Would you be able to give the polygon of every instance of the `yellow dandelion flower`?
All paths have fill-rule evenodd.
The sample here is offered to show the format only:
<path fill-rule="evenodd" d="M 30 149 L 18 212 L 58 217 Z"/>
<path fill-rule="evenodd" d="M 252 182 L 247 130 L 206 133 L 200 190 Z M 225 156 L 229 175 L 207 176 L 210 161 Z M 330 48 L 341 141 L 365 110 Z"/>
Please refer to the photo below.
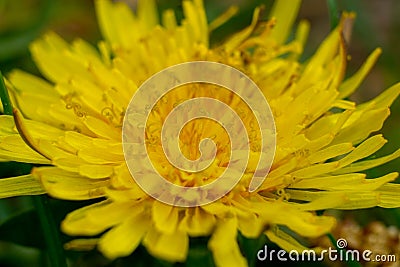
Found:
<path fill-rule="evenodd" d="M 381 128 L 389 113 L 389 107 L 400 92 L 400 84 L 393 86 L 371 101 L 358 105 L 345 98 L 354 92 L 372 67 L 381 52 L 377 48 L 354 75 L 344 80 L 347 57 L 343 34 L 353 14 L 345 14 L 339 26 L 331 32 L 313 56 L 304 65 L 299 60 L 309 27 L 305 21 L 300 23 L 293 41 L 285 42 L 301 3 L 295 0 L 290 7 L 283 1 L 276 1 L 268 21 L 260 21 L 260 8 L 255 9 L 252 24 L 216 47 L 209 46 L 209 33 L 227 20 L 236 12 L 232 9 L 208 25 L 202 0 L 183 1 L 184 19 L 178 24 L 173 11 L 167 10 L 162 15 L 160 24 L 154 0 L 140 1 L 135 14 L 125 4 L 102 0 L 96 0 L 96 7 L 100 28 L 105 39 L 96 48 L 81 39 L 69 44 L 54 33 L 48 33 L 29 47 L 36 63 L 46 80 L 16 69 L 9 74 L 7 83 L 15 109 L 14 116 L 0 115 L 0 160 L 47 165 L 34 168 L 29 175 L 0 180 L 0 197 L 46 193 L 56 198 L 68 200 L 100 199 L 98 203 L 70 212 L 61 225 L 63 231 L 72 236 L 101 236 L 97 238 L 76 239 L 65 246 L 76 249 L 96 246 L 107 257 L 112 259 L 129 255 L 141 244 L 155 257 L 174 262 L 185 261 L 188 253 L 190 237 L 210 236 L 208 244 L 217 266 L 247 266 L 236 240 L 238 231 L 246 237 L 254 238 L 263 234 L 285 250 L 306 248 L 282 229 L 287 228 L 302 236 L 312 238 L 327 234 L 335 226 L 335 219 L 327 215 L 318 216 L 315 211 L 329 209 L 357 209 L 378 206 L 387 208 L 400 207 L 400 186 L 391 182 L 398 176 L 394 173 L 368 180 L 363 171 L 385 163 L 400 156 L 400 150 L 381 158 L 365 159 L 380 149 L 387 141 L 380 135 L 370 135 Z M 201 119 L 189 122 L 180 133 L 180 148 L 187 158 L 194 160 L 200 156 L 198 146 L 201 140 L 211 137 L 217 145 L 216 158 L 209 168 L 193 173 L 173 168 L 164 154 L 160 137 L 162 124 L 175 106 L 192 98 L 212 97 L 228 105 L 236 111 L 248 131 L 250 150 L 249 163 L 240 182 L 226 195 L 214 202 L 196 207 L 182 207 L 165 204 L 152 198 L 141 189 L 131 175 L 124 157 L 122 142 L 122 126 L 129 101 L 143 82 L 159 71 L 176 64 L 191 61 L 208 61 L 224 63 L 241 71 L 255 82 L 269 102 L 276 126 L 276 152 L 270 171 L 262 184 L 253 192 L 248 191 L 250 179 L 257 169 L 257 162 L 260 157 L 260 132 L 254 129 L 255 118 L 251 108 L 232 92 L 211 84 L 191 84 L 178 87 L 160 99 L 150 114 L 146 126 L 146 148 L 155 168 L 166 179 L 178 185 L 193 187 L 213 182 L 223 173 L 229 162 L 229 136 L 215 121 Z"/>

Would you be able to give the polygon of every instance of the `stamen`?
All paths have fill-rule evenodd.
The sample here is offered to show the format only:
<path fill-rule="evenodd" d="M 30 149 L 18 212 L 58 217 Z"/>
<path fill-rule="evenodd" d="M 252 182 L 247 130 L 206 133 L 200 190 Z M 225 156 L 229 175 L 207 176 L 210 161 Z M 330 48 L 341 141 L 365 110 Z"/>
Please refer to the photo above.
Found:
<path fill-rule="evenodd" d="M 112 106 L 110 107 L 106 107 L 102 109 L 101 114 L 104 116 L 111 122 L 115 120 L 117 116 L 114 110 L 114 107 Z"/>
<path fill-rule="evenodd" d="M 73 109 L 74 113 L 79 117 L 81 118 L 86 117 L 87 113 L 84 111 L 82 111 L 82 107 L 79 103 L 72 101 L 72 94 L 68 94 L 70 95 L 63 96 L 62 99 L 63 100 L 65 101 L 66 105 L 66 109 Z"/>

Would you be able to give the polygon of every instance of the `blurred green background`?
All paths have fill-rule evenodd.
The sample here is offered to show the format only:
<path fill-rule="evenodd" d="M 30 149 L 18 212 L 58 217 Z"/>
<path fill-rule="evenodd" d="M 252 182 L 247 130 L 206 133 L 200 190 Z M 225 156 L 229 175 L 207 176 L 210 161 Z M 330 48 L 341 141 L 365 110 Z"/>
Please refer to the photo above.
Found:
<path fill-rule="evenodd" d="M 5 75 L 14 68 L 19 68 L 40 76 L 30 57 L 28 47 L 30 42 L 47 31 L 54 31 L 69 41 L 78 37 L 83 38 L 94 44 L 101 39 L 95 16 L 93 0 L 0 0 L 0 69 Z M 339 11 L 345 10 L 357 12 L 357 17 L 349 49 L 351 60 L 348 66 L 347 75 L 353 73 L 376 47 L 383 47 L 383 54 L 373 70 L 356 93 L 350 98 L 358 103 L 371 99 L 387 88 L 400 80 L 400 34 L 400 0 L 373 0 L 369 1 L 357 0 L 337 0 Z M 20 197 L 0 201 L 0 239 L 0 255 L 0 267 L 50 266 L 44 252 L 42 254 L 43 243 L 36 216 L 33 211 L 30 197 Z M 250 21 L 254 7 L 264 3 L 268 11 L 272 4 L 270 0 L 242 0 L 220 1 L 204 0 L 209 20 L 211 20 L 223 12 L 230 5 L 235 4 L 240 7 L 240 13 L 210 37 L 213 42 L 219 42 L 226 36 L 248 25 Z M 311 55 L 331 29 L 327 1 L 319 0 L 304 0 L 298 17 L 311 22 L 311 30 L 304 57 L 305 60 Z M 96 252 L 80 253 L 68 253 L 70 266 L 172 266 L 171 264 L 151 258 L 141 247 L 130 257 L 112 262 L 108 261 Z M 369 223 L 379 221 L 386 227 L 400 228 L 400 210 L 368 209 L 356 212 L 334 213 L 339 218 L 343 218 L 343 222 L 349 219 L 353 220 L 361 227 L 368 227 Z M 400 147 L 400 102 L 398 98 L 392 107 L 392 114 L 386 122 L 382 131 L 389 142 L 376 156 L 385 155 Z M 210 255 L 206 248 L 205 240 L 191 240 L 192 249 L 187 264 L 177 266 L 212 266 Z M 29 172 L 30 166 L 13 163 L 0 163 L 0 177 L 7 177 L 19 175 Z M 61 220 L 68 211 L 82 205 L 82 203 L 68 203 L 55 200 L 50 201 L 56 211 L 56 220 Z M 377 177 L 392 171 L 400 171 L 400 158 L 367 173 L 372 177 Z M 183 16 L 179 0 L 158 0 L 160 11 L 170 7 L 176 10 L 178 18 Z M 242 238 L 240 241 L 246 251 L 261 246 L 265 240 L 247 240 Z M 12 221 L 15 227 L 6 223 L 9 218 L 22 213 L 19 220 Z M 21 241 L 30 232 L 30 238 L 38 240 L 25 243 Z M 293 263 L 292 266 L 311 266 L 311 263 Z M 125 0 L 133 9 L 137 2 L 133 0 Z M 19 237 L 12 229 L 24 228 Z M 313 266 L 324 266 L 331 263 L 314 263 Z M 263 263 L 253 263 L 259 266 L 267 266 L 267 262 Z M 278 266 L 278 262 L 272 262 L 270 266 Z M 10 239 L 25 246 L 13 244 Z M 68 237 L 62 236 L 63 240 L 68 240 Z"/>

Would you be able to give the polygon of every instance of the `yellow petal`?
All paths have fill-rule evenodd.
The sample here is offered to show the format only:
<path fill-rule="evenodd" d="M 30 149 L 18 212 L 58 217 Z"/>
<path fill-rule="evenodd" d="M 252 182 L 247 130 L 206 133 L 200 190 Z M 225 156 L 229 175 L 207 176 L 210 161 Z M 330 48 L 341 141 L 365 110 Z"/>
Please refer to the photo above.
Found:
<path fill-rule="evenodd" d="M 336 162 L 328 162 L 330 163 L 316 164 L 312 165 L 296 171 L 292 172 L 291 175 L 297 178 L 308 178 L 313 177 L 327 173 L 328 173 L 337 169 L 340 163 Z"/>
<path fill-rule="evenodd" d="M 123 155 L 119 155 L 111 153 L 104 153 L 105 149 L 100 148 L 93 146 L 90 148 L 85 148 L 81 149 L 78 153 L 78 157 L 89 163 L 98 164 L 120 164 L 124 162 L 124 158 Z"/>
<path fill-rule="evenodd" d="M 42 94 L 45 96 L 55 98 L 60 96 L 54 91 L 53 86 L 46 81 L 38 77 L 23 71 L 19 70 L 13 70 L 8 76 L 9 79 L 17 93 L 24 93 L 29 92 L 33 94 Z"/>
<path fill-rule="evenodd" d="M 231 18 L 236 15 L 239 10 L 240 9 L 236 6 L 229 6 L 228 10 L 227 10 L 222 14 L 220 15 L 211 22 L 210 23 L 208 27 L 209 31 L 210 32 L 211 32 L 222 25 L 226 22 Z"/>
<path fill-rule="evenodd" d="M 253 201 L 250 209 L 255 212 L 267 223 L 271 224 L 284 225 L 303 236 L 310 237 L 316 237 L 324 234 L 330 231 L 335 224 L 335 220 L 331 217 L 317 216 L 311 213 L 303 211 L 295 205 L 279 201 L 267 201 L 266 199 L 262 199 L 262 201 Z M 299 190 L 293 190 L 285 189 L 291 198 L 293 191 L 301 191 Z M 284 214 L 281 210 L 285 210 Z M 315 197 L 311 200 L 317 199 Z M 297 196 L 293 198 L 296 199 Z"/>
<path fill-rule="evenodd" d="M 34 168 L 32 172 L 33 177 L 38 178 L 47 192 L 54 197 L 62 199 L 73 200 L 81 200 L 97 198 L 104 196 L 105 192 L 105 188 L 109 185 L 109 181 L 102 179 L 97 179 L 95 180 L 83 177 L 76 173 L 64 171 L 64 170 L 54 167 L 42 167 L 38 168 Z"/>
<path fill-rule="evenodd" d="M 218 221 L 216 229 L 210 239 L 207 247 L 211 250 L 214 260 L 217 267 L 228 266 L 232 266 L 243 267 L 247 266 L 247 262 L 241 253 L 236 239 L 237 233 L 237 222 L 236 218 L 231 218 L 227 219 L 222 219 Z"/>
<path fill-rule="evenodd" d="M 353 150 L 354 148 L 351 143 L 344 143 L 336 145 L 330 146 L 322 150 L 316 152 L 310 155 L 307 159 L 311 164 L 320 162 L 324 162 L 324 161 L 347 153 Z"/>
<path fill-rule="evenodd" d="M 310 23 L 306 20 L 301 20 L 299 23 L 296 33 L 295 40 L 300 44 L 302 48 L 305 46 L 309 34 L 310 28 Z M 299 54 L 300 55 L 303 50 L 304 49 L 302 49 Z M 296 59 L 296 58 L 297 57 L 293 58 Z"/>
<path fill-rule="evenodd" d="M 63 221 L 61 227 L 64 232 L 70 235 L 95 235 L 100 233 L 113 226 L 118 224 L 124 220 L 128 211 L 130 215 L 140 214 L 143 210 L 143 206 L 135 206 L 135 203 L 125 202 L 120 203 L 107 201 L 97 203 L 75 210 L 67 215 Z M 103 215 L 107 213 L 107 217 Z"/>
<path fill-rule="evenodd" d="M 160 258 L 172 262 L 182 262 L 186 259 L 189 247 L 189 239 L 187 234 L 181 231 L 177 231 L 171 234 L 167 234 L 158 232 L 155 228 L 152 228 L 147 234 L 143 241 L 143 244 L 146 248 L 150 254 L 157 258 Z"/>
<path fill-rule="evenodd" d="M 348 174 L 334 176 L 330 176 L 318 178 L 314 178 L 300 181 L 294 184 L 291 188 L 316 189 L 338 191 L 344 190 L 349 191 L 371 191 L 375 190 L 385 184 L 394 180 L 398 175 L 394 173 L 390 174 L 377 178 L 365 179 L 365 174 L 352 173 Z"/>
<path fill-rule="evenodd" d="M 54 103 L 61 104 L 60 97 L 50 84 L 43 80 L 37 77 L 19 70 L 13 70 L 9 75 L 9 79 L 12 84 L 9 88 L 11 89 L 10 92 L 16 101 L 15 105 L 20 109 L 26 118 L 34 119 L 39 121 L 46 122 L 50 121 L 48 116 L 43 116 L 40 113 L 40 107 L 47 106 L 47 107 Z M 41 105 L 37 105 L 37 103 L 41 103 Z"/>
<path fill-rule="evenodd" d="M 241 31 L 235 34 L 231 37 L 224 43 L 224 47 L 226 51 L 230 52 L 238 46 L 248 38 L 254 30 L 256 26 L 259 19 L 260 13 L 260 8 L 255 8 L 253 15 L 252 21 L 250 26 L 247 27 Z"/>
<path fill-rule="evenodd" d="M 153 29 L 159 23 L 158 18 L 158 13 L 156 4 L 155 0 L 149 0 L 147 1 L 138 1 L 137 8 L 137 15 L 138 19 L 141 23 L 142 30 L 143 32 L 147 32 Z"/>
<path fill-rule="evenodd" d="M 356 106 L 354 102 L 346 100 L 341 99 L 337 99 L 332 105 L 332 107 L 334 107 L 347 110 L 351 110 L 355 109 Z"/>
<path fill-rule="evenodd" d="M 56 158 L 52 159 L 52 164 L 64 170 L 74 172 L 78 172 L 82 175 L 91 178 L 95 178 L 95 179 L 99 178 L 110 177 L 114 172 L 114 167 L 118 165 L 117 161 L 112 164 L 89 164 L 89 162 L 80 157 L 76 156 L 81 151 L 77 151 L 73 148 L 67 144 L 62 141 L 59 141 L 60 144 L 65 150 L 70 149 L 71 154 L 67 155 L 58 155 Z M 105 163 L 102 161 L 96 160 L 95 163 Z M 97 152 L 100 149 L 96 147 Z"/>
<path fill-rule="evenodd" d="M 345 166 L 356 161 L 367 157 L 379 150 L 387 141 L 381 136 L 383 135 L 376 135 L 369 138 L 359 145 L 350 153 L 343 158 L 338 161 L 341 166 Z"/>
<path fill-rule="evenodd" d="M 359 86 L 365 78 L 367 74 L 368 74 L 378 58 L 382 52 L 381 48 L 376 48 L 371 54 L 363 64 L 359 70 L 352 76 L 346 80 L 340 85 L 338 99 L 342 99 L 347 97 L 353 93 Z"/>
<path fill-rule="evenodd" d="M 379 95 L 375 98 L 369 101 L 358 106 L 358 108 L 362 110 L 365 109 L 377 108 L 390 107 L 394 100 L 399 96 L 400 92 L 400 83 L 398 83 L 385 90 Z"/>
<path fill-rule="evenodd" d="M 336 66 L 334 58 L 337 56 L 338 48 L 341 39 L 340 38 L 339 29 L 337 28 L 329 34 L 329 35 L 320 45 L 316 52 L 306 65 L 304 70 L 296 87 L 298 91 L 303 88 L 307 88 L 312 85 L 321 80 L 324 81 L 326 77 L 332 76 L 333 72 L 326 72 L 327 65 L 334 63 L 334 70 L 338 71 L 338 66 Z"/>
<path fill-rule="evenodd" d="M 39 181 L 29 174 L 30 175 L 25 175 L 16 177 L 0 179 L 0 198 L 5 198 L 24 195 L 36 195 L 45 194 L 46 192 Z"/>
<path fill-rule="evenodd" d="M 351 110 L 347 110 L 342 113 L 338 113 L 325 116 L 314 122 L 309 128 L 305 130 L 305 134 L 307 138 L 312 140 L 320 138 L 324 136 L 331 136 L 331 138 L 328 138 L 329 142 L 323 144 L 325 145 L 329 144 L 332 140 L 335 135 L 342 129 L 344 125 L 354 112 Z"/>
<path fill-rule="evenodd" d="M 122 190 L 125 189 L 130 189 L 132 190 L 130 194 L 131 194 L 132 198 L 138 198 L 142 197 L 147 194 L 138 186 L 131 175 L 129 170 L 125 162 L 120 165 L 114 168 L 114 173 L 111 177 L 111 183 L 113 188 Z"/>
<path fill-rule="evenodd" d="M 107 165 L 97 165 L 83 164 L 79 166 L 78 171 L 80 175 L 88 177 L 97 179 L 100 178 L 106 178 L 110 177 L 113 173 L 113 166 Z"/>
<path fill-rule="evenodd" d="M 16 134 L 18 133 L 17 129 L 15 127 L 14 120 L 13 116 L 9 115 L 0 115 L 0 126 L 1 124 L 0 131 L 0 136 L 4 136 Z"/>
<path fill-rule="evenodd" d="M 185 210 L 185 215 L 179 224 L 179 229 L 183 232 L 187 232 L 191 236 L 205 236 L 210 234 L 214 228 L 216 220 L 214 216 L 206 212 L 200 207 L 194 208 L 189 208 Z"/>
<path fill-rule="evenodd" d="M 79 55 L 83 57 L 85 57 L 91 61 L 98 64 L 103 63 L 100 59 L 100 55 L 96 49 L 91 44 L 84 40 L 80 39 L 77 39 L 73 41 L 72 46 L 73 51 Z"/>
<path fill-rule="evenodd" d="M 238 228 L 243 235 L 244 236 L 248 238 L 258 238 L 262 232 L 265 226 L 263 221 L 259 218 L 259 216 L 254 213 L 250 212 L 246 212 L 246 215 L 237 215 L 238 224 Z"/>
<path fill-rule="evenodd" d="M 312 214 L 308 212 L 296 211 L 292 210 L 290 216 L 283 215 L 282 218 L 278 218 L 282 221 L 279 224 L 285 225 L 294 231 L 304 236 L 309 237 L 317 237 L 327 233 L 332 230 L 336 222 L 334 218 L 325 216 L 317 216 Z"/>
<path fill-rule="evenodd" d="M 185 21 L 187 21 L 187 30 L 191 32 L 192 37 L 191 41 L 195 43 L 200 42 L 204 45 L 208 47 L 208 25 L 206 16 L 205 11 L 202 0 L 196 0 L 192 1 L 183 1 L 182 3 L 185 16 Z"/>
<path fill-rule="evenodd" d="M 202 209 L 209 213 L 217 216 L 218 217 L 223 217 L 229 214 L 233 214 L 232 208 L 228 205 L 226 205 L 223 203 L 219 201 L 218 201 L 202 206 Z"/>
<path fill-rule="evenodd" d="M 275 18 L 277 22 L 275 27 L 272 33 L 272 37 L 276 40 L 278 44 L 284 43 L 289 35 L 293 24 L 296 18 L 301 2 L 300 0 L 294 0 L 289 4 L 284 0 L 278 0 L 274 2 L 274 5 L 270 14 L 270 18 Z"/>
<path fill-rule="evenodd" d="M 301 180 L 294 183 L 290 188 L 309 189 L 313 188 L 317 188 L 326 189 L 332 187 L 339 186 L 346 183 L 349 184 L 353 184 L 359 182 L 360 182 L 365 179 L 366 175 L 365 174 L 357 173 L 351 173 L 347 174 L 330 176 L 326 176 L 306 179 Z"/>
<path fill-rule="evenodd" d="M 175 232 L 177 227 L 178 221 L 178 208 L 170 205 L 165 204 L 159 201 L 154 201 L 152 208 L 152 218 L 157 229 L 159 231 L 163 233 L 171 234 Z"/>
<path fill-rule="evenodd" d="M 281 230 L 276 226 L 271 229 L 272 230 L 267 230 L 265 233 L 269 240 L 273 242 L 283 249 L 287 251 L 296 251 L 301 252 L 305 250 L 309 250 L 310 248 L 305 247 L 296 240 L 293 237 Z"/>
<path fill-rule="evenodd" d="M 379 205 L 378 206 L 385 208 L 398 208 L 400 205 L 398 195 L 398 193 L 400 189 L 400 185 L 399 184 L 389 183 L 391 184 L 386 184 L 379 188 L 378 191 L 380 193 L 379 197 L 380 197 Z"/>
<path fill-rule="evenodd" d="M 339 174 L 355 172 L 363 171 L 369 169 L 373 168 L 377 166 L 382 165 L 399 157 L 400 157 L 400 148 L 393 153 L 389 155 L 382 157 L 374 159 L 369 160 L 365 160 L 351 164 L 348 166 L 332 172 L 332 174 Z"/>
<path fill-rule="evenodd" d="M 389 115 L 390 113 L 388 108 L 384 108 L 380 109 L 364 111 L 358 116 L 355 112 L 348 120 L 353 120 L 351 124 L 350 123 L 344 126 L 337 135 L 331 143 L 332 145 L 340 143 L 349 142 L 356 144 L 368 137 L 371 132 L 377 131 L 381 129 L 385 120 Z M 358 118 L 350 118 L 356 115 Z"/>
<path fill-rule="evenodd" d="M 90 75 L 86 67 L 87 59 L 84 57 L 77 55 L 70 50 L 70 46 L 60 37 L 54 33 L 48 33 L 40 39 L 33 42 L 30 47 L 33 59 L 43 75 L 50 80 L 54 82 L 68 81 L 71 78 L 75 76 L 90 79 Z"/>
<path fill-rule="evenodd" d="M 106 122 L 94 117 L 88 116 L 87 116 L 84 121 L 85 125 L 95 134 L 100 137 L 103 137 L 109 139 L 120 140 L 122 139 L 122 135 L 120 131 L 116 128 Z"/>
<path fill-rule="evenodd" d="M 345 202 L 333 208 L 338 209 L 345 209 L 347 210 L 367 208 L 378 206 L 390 208 L 395 208 L 400 206 L 400 202 L 395 191 L 399 189 L 397 184 L 388 184 L 389 181 L 393 181 L 398 175 L 398 173 L 392 173 L 379 178 L 368 180 L 359 186 L 360 187 L 360 191 L 354 189 L 350 191 L 338 190 L 330 192 L 327 191 L 315 192 L 299 190 L 292 190 L 288 189 L 287 192 L 290 194 L 291 198 L 302 201 L 313 201 L 323 197 L 324 198 L 331 198 L 344 197 Z M 358 186 L 355 186 L 356 189 Z"/>
<path fill-rule="evenodd" d="M 339 206 L 345 204 L 347 200 L 346 195 L 346 193 L 342 192 L 338 192 L 337 194 L 333 195 L 331 195 L 323 196 L 307 203 L 303 203 L 296 205 L 299 210 L 305 211 L 309 211 L 311 212 L 321 210 L 334 209 Z M 288 192 L 290 197 L 292 197 L 289 192 Z"/>
<path fill-rule="evenodd" d="M 173 30 L 177 27 L 177 23 L 174 11 L 170 9 L 169 9 L 165 11 L 164 11 L 162 15 L 163 26 L 168 30 Z"/>
<path fill-rule="evenodd" d="M 0 137 L 0 158 L 4 161 L 13 161 L 29 163 L 38 164 L 49 164 L 50 160 L 44 157 L 30 148 L 23 140 L 20 136 L 16 135 L 12 135 L 10 136 Z"/>
<path fill-rule="evenodd" d="M 268 173 L 267 179 L 275 179 L 286 174 L 297 166 L 297 162 L 296 158 L 293 158 L 289 160 L 290 161 L 284 163 L 275 169 L 274 169 Z"/>
<path fill-rule="evenodd" d="M 146 233 L 149 228 L 150 224 L 150 217 L 145 214 L 140 214 L 136 215 L 130 215 L 124 219 L 122 223 L 114 227 L 101 237 L 99 241 L 98 248 L 106 257 L 110 259 L 114 259 L 118 257 L 122 257 L 130 255 L 137 247 Z"/>
<path fill-rule="evenodd" d="M 113 49 L 114 49 L 121 45 L 127 47 L 130 41 L 134 40 L 137 34 L 134 30 L 130 36 L 122 32 L 127 28 L 134 29 L 137 24 L 136 19 L 133 13 L 125 3 L 112 4 L 112 2 L 108 0 L 98 0 L 95 2 L 96 6 L 96 12 L 101 32 L 104 37 L 111 45 Z"/>

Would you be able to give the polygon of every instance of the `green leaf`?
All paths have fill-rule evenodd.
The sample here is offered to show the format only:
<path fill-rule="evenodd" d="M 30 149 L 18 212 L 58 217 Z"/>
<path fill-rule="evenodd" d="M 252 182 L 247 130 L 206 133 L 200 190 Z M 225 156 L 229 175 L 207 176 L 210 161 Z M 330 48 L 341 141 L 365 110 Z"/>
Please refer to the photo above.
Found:
<path fill-rule="evenodd" d="M 13 111 L 11 103 L 3 78 L 1 71 L 0 72 L 0 99 L 2 103 L 4 111 L 4 114 L 8 115 L 12 115 L 13 113 Z"/>
<path fill-rule="evenodd" d="M 13 216 L 0 225 L 0 240 L 29 247 L 33 247 L 41 249 L 46 249 L 47 247 L 44 237 L 44 235 L 36 209 L 32 209 Z M 68 212 L 88 204 L 85 202 L 70 202 L 50 199 L 50 203 L 49 203 L 57 228 L 57 232 L 60 236 L 63 243 L 72 240 L 73 238 L 66 235 L 61 232 L 59 226 L 61 222 Z"/>
<path fill-rule="evenodd" d="M 215 267 L 211 251 L 209 250 L 207 246 L 208 240 L 210 238 L 201 237 L 199 238 L 191 238 L 190 241 L 190 246 L 187 259 L 184 265 L 184 266 L 189 267 Z"/>
<path fill-rule="evenodd" d="M 244 254 L 247 259 L 249 267 L 251 267 L 256 266 L 256 265 L 258 261 L 257 256 L 257 252 L 267 243 L 267 239 L 265 235 L 262 234 L 260 237 L 253 239 L 247 238 L 240 234 L 240 232 L 239 231 L 238 237 L 238 241 L 243 254 Z"/>
<path fill-rule="evenodd" d="M 38 218 L 36 212 L 33 210 L 31 210 L 17 215 L 12 217 L 0 226 L 0 238 L 1 240 L 25 246 L 38 248 L 43 249 L 45 248 L 45 244 L 43 240 L 43 234 L 39 224 Z"/>
<path fill-rule="evenodd" d="M 340 13 L 338 7 L 337 0 L 327 0 L 328 9 L 330 21 L 331 30 L 337 27 L 340 21 Z"/>

